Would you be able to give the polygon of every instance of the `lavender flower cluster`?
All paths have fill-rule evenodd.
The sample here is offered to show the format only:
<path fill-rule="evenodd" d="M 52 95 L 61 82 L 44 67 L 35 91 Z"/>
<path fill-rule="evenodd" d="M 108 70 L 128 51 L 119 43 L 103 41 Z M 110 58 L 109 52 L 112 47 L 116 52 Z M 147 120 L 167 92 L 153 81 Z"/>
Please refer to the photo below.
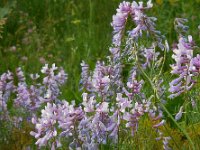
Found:
<path fill-rule="evenodd" d="M 173 98 L 180 95 L 182 93 L 190 90 L 196 82 L 195 77 L 198 77 L 199 73 L 199 63 L 200 65 L 199 57 L 199 53 L 195 58 L 193 55 L 195 47 L 195 43 L 193 40 L 192 36 L 191 35 L 187 36 L 183 35 L 187 33 L 188 27 L 185 25 L 184 25 L 187 21 L 186 19 L 178 18 L 175 21 L 175 28 L 179 34 L 179 42 L 173 51 L 174 53 L 171 57 L 175 60 L 175 64 L 171 65 L 172 69 L 171 73 L 179 76 L 171 82 L 169 91 L 172 93 L 172 94 L 168 97 Z"/>
<path fill-rule="evenodd" d="M 82 61 L 81 65 L 82 69 L 80 84 L 80 91 L 82 91 L 82 103 L 77 105 L 75 101 L 69 102 L 58 97 L 62 94 L 60 89 L 67 79 L 67 75 L 62 68 L 57 68 L 54 63 L 50 68 L 47 63 L 41 70 L 42 75 L 36 74 L 31 74 L 30 78 L 34 84 L 30 85 L 26 82 L 26 78 L 21 68 L 16 68 L 16 73 L 18 84 L 14 86 L 14 75 L 10 72 L 5 73 L 0 76 L 0 102 L 1 120 L 9 118 L 9 112 L 7 109 L 7 103 L 12 94 L 15 94 L 14 105 L 17 109 L 22 109 L 29 113 L 33 124 L 35 125 L 35 130 L 29 133 L 36 139 L 37 147 L 48 146 L 53 150 L 62 146 L 65 139 L 69 144 L 69 149 L 77 149 L 94 150 L 99 149 L 100 144 L 107 144 L 109 140 L 113 143 L 119 143 L 120 137 L 120 133 L 122 130 L 134 136 L 140 126 L 140 119 L 147 116 L 152 123 L 152 127 L 159 136 L 154 140 L 162 140 L 163 144 L 163 149 L 167 150 L 171 149 L 169 144 L 171 137 L 163 134 L 162 127 L 166 122 L 162 106 L 166 95 L 165 88 L 162 84 L 163 81 L 160 73 L 156 77 L 152 79 L 146 74 L 146 69 L 151 66 L 161 68 L 161 74 L 163 66 L 158 63 L 165 58 L 158 59 L 163 52 L 170 50 L 167 41 L 163 42 L 164 38 L 156 28 L 155 24 L 156 18 L 146 16 L 145 11 L 153 7 L 151 0 L 144 7 L 143 2 L 121 2 L 111 24 L 113 28 L 113 44 L 110 48 L 111 54 L 106 62 L 97 62 L 94 70 L 90 70 L 90 66 L 86 62 Z M 171 82 L 169 90 L 171 93 L 169 97 L 173 98 L 191 89 L 196 82 L 194 78 L 198 76 L 200 71 L 200 54 L 193 58 L 194 43 L 191 36 L 185 37 L 181 35 L 176 49 L 174 49 L 172 57 L 175 61 L 175 64 L 171 65 L 172 69 L 171 73 L 179 76 Z M 132 58 L 130 73 L 127 81 L 123 75 L 124 68 L 123 57 Z M 144 31 L 148 37 L 152 37 L 153 41 L 147 49 L 144 45 L 139 45 L 137 41 L 142 37 Z M 126 23 L 129 15 L 136 27 L 126 33 L 129 35 L 123 39 Z M 148 80 L 149 85 L 155 94 L 150 95 L 144 92 L 144 80 Z M 182 106 L 179 112 L 175 117 L 175 120 L 179 120 L 182 115 Z M 37 111 L 41 111 L 41 115 L 37 116 Z M 185 27 L 178 22 L 179 27 Z M 126 46 L 122 47 L 123 41 Z M 38 82 L 42 80 L 42 83 Z"/>

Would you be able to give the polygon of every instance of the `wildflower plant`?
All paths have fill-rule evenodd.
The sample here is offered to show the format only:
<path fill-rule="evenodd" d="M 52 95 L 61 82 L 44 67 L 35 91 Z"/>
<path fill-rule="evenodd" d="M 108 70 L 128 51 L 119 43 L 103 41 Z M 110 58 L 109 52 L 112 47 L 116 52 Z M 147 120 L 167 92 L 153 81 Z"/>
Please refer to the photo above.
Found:
<path fill-rule="evenodd" d="M 41 74 L 31 74 L 30 78 L 33 84 L 29 85 L 21 68 L 16 68 L 17 85 L 14 85 L 14 81 L 13 74 L 9 72 L 1 75 L 0 82 L 0 110 L 8 116 L 7 109 L 7 102 L 11 94 L 15 94 L 14 105 L 17 109 L 22 109 L 29 113 L 29 117 L 36 128 L 29 133 L 36 139 L 36 144 L 39 148 L 46 146 L 53 150 L 66 145 L 65 143 L 69 143 L 69 149 L 87 149 L 94 150 L 99 149 L 103 145 L 110 144 L 114 147 L 115 144 L 119 150 L 121 139 L 120 135 L 123 133 L 129 134 L 134 138 L 140 127 L 141 120 L 144 118 L 149 120 L 153 131 L 156 135 L 155 140 L 162 141 L 162 146 L 164 150 L 169 150 L 172 145 L 170 141 L 176 142 L 171 135 L 165 134 L 164 130 L 167 119 L 171 119 L 176 126 L 180 129 L 194 149 L 194 145 L 188 133 L 181 127 L 177 121 L 181 119 L 184 108 L 181 106 L 179 112 L 173 117 L 165 105 L 168 97 L 173 98 L 178 96 L 187 91 L 191 90 L 195 83 L 200 71 L 200 55 L 193 56 L 194 43 L 191 36 L 185 37 L 187 28 L 184 24 L 186 19 L 176 18 L 176 28 L 179 33 L 179 42 L 177 46 L 173 51 L 172 58 L 176 61 L 172 66 L 171 74 L 179 76 L 170 82 L 169 95 L 164 84 L 162 75 L 166 57 L 166 55 L 169 51 L 169 46 L 167 40 L 156 27 L 156 18 L 148 16 L 145 12 L 149 10 L 154 6 L 150 0 L 145 4 L 142 2 L 121 2 L 111 24 L 113 28 L 113 37 L 109 55 L 106 61 L 97 61 L 94 70 L 91 70 L 89 64 L 82 60 L 81 67 L 82 70 L 80 82 L 80 91 L 82 95 L 82 101 L 79 105 L 74 101 L 70 102 L 60 99 L 61 91 L 61 86 L 67 81 L 67 75 L 63 69 L 57 67 L 54 63 L 51 67 L 46 63 L 41 70 Z M 126 25 L 129 16 L 134 27 L 130 30 L 126 31 Z M 123 73 L 127 64 L 131 67 L 128 68 L 129 75 L 125 76 Z M 148 38 L 148 42 L 143 43 L 139 40 Z M 144 88 L 145 86 L 149 88 L 148 93 Z"/>

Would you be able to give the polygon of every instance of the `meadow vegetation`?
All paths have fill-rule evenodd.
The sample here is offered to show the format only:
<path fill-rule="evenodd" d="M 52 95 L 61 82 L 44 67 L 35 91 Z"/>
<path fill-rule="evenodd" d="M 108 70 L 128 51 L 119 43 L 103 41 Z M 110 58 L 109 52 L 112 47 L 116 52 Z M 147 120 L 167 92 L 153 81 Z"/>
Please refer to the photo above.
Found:
<path fill-rule="evenodd" d="M 4 84 L 4 77 L 7 85 L 6 94 L 2 92 L 6 101 L 6 114 L 3 101 L 0 104 L 0 149 L 37 149 L 41 145 L 43 149 L 57 148 L 64 149 L 81 147 L 87 149 L 88 143 L 84 145 L 85 136 L 81 141 L 73 131 L 73 137 L 75 141 L 68 139 L 71 135 L 66 127 L 67 117 L 65 113 L 60 115 L 59 122 L 55 129 L 59 126 L 58 130 L 53 132 L 56 136 L 51 138 L 44 147 L 41 141 L 35 144 L 38 139 L 34 138 L 36 130 L 34 124 L 38 124 L 41 113 L 48 118 L 48 111 L 61 108 L 72 113 L 77 119 L 74 124 L 85 119 L 90 123 L 90 116 L 94 117 L 92 122 L 99 123 L 95 113 L 106 114 L 108 109 L 111 116 L 108 124 L 104 123 L 107 128 L 108 135 L 102 134 L 99 138 L 96 134 L 94 138 L 98 144 L 89 145 L 94 149 L 147 149 L 200 149 L 200 96 L 199 79 L 200 63 L 193 68 L 195 81 L 190 91 L 188 81 L 182 81 L 186 84 L 184 90 L 179 96 L 174 96 L 170 93 L 177 93 L 176 89 L 170 89 L 170 84 L 180 73 L 169 73 L 174 69 L 169 65 L 177 63 L 171 55 L 175 55 L 173 49 L 177 48 L 177 44 L 183 42 L 193 50 L 195 61 L 200 61 L 197 54 L 200 54 L 200 16 L 199 12 L 200 0 L 152 0 L 153 7 L 144 12 L 149 16 L 157 17 L 156 30 L 161 32 L 163 48 L 158 43 L 153 49 L 160 52 L 158 58 L 144 65 L 146 60 L 138 52 L 146 46 L 150 47 L 155 38 L 149 40 L 146 34 L 131 37 L 125 33 L 136 27 L 132 22 L 131 18 L 127 18 L 124 35 L 120 44 L 113 40 L 113 36 L 117 31 L 113 33 L 114 21 L 113 16 L 122 0 L 28 0 L 1 0 L 0 5 L 0 73 L 2 82 L 0 86 Z M 38 94 L 43 103 L 38 103 L 38 107 L 31 108 L 31 103 L 23 103 L 23 95 L 19 94 L 26 87 Z M 138 111 L 140 118 L 136 129 L 131 128 L 126 130 L 126 128 L 135 125 L 129 116 L 134 114 L 131 110 Z M 110 48 L 122 48 L 120 59 Z M 188 29 L 179 31 L 175 28 L 179 23 Z M 67 137 L 57 142 L 57 136 L 58 132 Z M 89 77 L 93 78 L 92 83 L 86 84 L 85 75 L 89 83 Z M 117 115 L 122 120 L 119 126 L 116 122 Z M 102 88 L 98 82 L 99 74 L 101 74 Z M 136 86 L 137 91 L 130 91 L 132 85 Z M 179 20 L 175 22 L 176 18 L 185 18 L 189 21 Z M 5 74 L 8 70 L 15 75 Z M 132 41 L 131 46 L 126 43 L 128 40 Z M 99 68 L 104 68 L 104 72 L 98 71 Z M 85 128 L 82 121 L 82 126 L 78 125 L 79 128 Z M 42 77 L 37 79 L 36 72 Z M 134 49 L 137 53 L 128 52 Z M 192 40 L 187 36 L 192 34 Z M 118 136 L 114 136 L 109 137 L 111 133 Z M 114 133 L 114 126 L 118 127 Z M 61 102 L 58 100 L 66 101 L 70 103 Z M 96 85 L 90 86 L 94 81 Z M 147 1 L 143 1 L 145 7 Z M 116 67 L 120 60 L 120 66 Z M 89 103 L 95 106 L 87 106 Z M 130 133 L 134 130 L 134 136 Z M 59 142 L 63 144 L 59 148 Z M 120 106 L 125 105 L 123 110 Z M 127 114 L 123 113 L 126 108 Z M 52 80 L 46 82 L 47 78 Z M 128 0 L 131 4 L 134 1 Z M 153 35 L 158 35 L 153 31 Z M 183 35 L 184 40 L 180 40 Z M 62 134 L 62 130 L 67 131 Z M 35 115 L 31 116 L 34 111 Z M 124 83 L 123 85 L 117 81 Z M 112 129 L 108 128 L 112 125 Z"/>

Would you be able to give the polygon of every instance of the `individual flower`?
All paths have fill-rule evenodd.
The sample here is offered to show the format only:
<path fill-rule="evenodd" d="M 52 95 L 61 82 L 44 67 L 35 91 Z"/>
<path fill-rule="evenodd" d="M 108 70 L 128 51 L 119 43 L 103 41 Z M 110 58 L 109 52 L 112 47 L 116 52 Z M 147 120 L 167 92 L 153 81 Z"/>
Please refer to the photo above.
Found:
<path fill-rule="evenodd" d="M 33 80 L 37 80 L 40 76 L 40 75 L 36 73 L 37 74 L 30 74 L 31 79 Z"/>
<path fill-rule="evenodd" d="M 90 117 L 84 116 L 84 117 L 80 122 L 78 126 L 78 133 L 79 131 L 78 135 L 79 139 L 83 142 L 82 146 L 87 149 L 91 148 L 90 147 L 90 145 L 92 150 L 92 147 L 98 147 L 98 144 L 94 142 L 91 138 L 91 121 L 92 117 Z"/>
<path fill-rule="evenodd" d="M 175 119 L 177 121 L 181 119 L 183 112 L 183 106 L 181 106 L 179 112 L 176 114 Z"/>
<path fill-rule="evenodd" d="M 157 124 L 153 126 L 153 128 L 157 128 L 164 125 L 166 121 L 164 120 L 163 120 Z"/>
<path fill-rule="evenodd" d="M 169 140 L 171 140 L 171 137 L 167 136 L 169 137 L 163 137 L 163 146 L 164 150 L 172 150 L 169 146 Z"/>

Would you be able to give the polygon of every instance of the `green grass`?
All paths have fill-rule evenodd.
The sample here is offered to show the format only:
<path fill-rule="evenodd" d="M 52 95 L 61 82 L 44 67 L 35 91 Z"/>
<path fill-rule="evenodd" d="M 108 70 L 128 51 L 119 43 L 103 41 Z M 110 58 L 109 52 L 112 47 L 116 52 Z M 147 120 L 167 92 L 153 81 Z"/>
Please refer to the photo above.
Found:
<path fill-rule="evenodd" d="M 0 19 L 6 18 L 6 22 L 3 26 L 0 42 L 0 74 L 8 70 L 15 71 L 15 68 L 21 66 L 26 73 L 34 73 L 39 72 L 43 64 L 39 60 L 43 58 L 46 63 L 56 63 L 57 66 L 62 66 L 68 74 L 68 81 L 65 87 L 63 87 L 63 97 L 69 101 L 75 99 L 77 103 L 81 101 L 81 94 L 78 90 L 81 70 L 80 65 L 81 61 L 84 60 L 93 68 L 97 60 L 104 60 L 109 53 L 109 47 L 111 46 L 112 30 L 110 23 L 112 20 L 112 15 L 116 13 L 116 8 L 121 0 L 45 0 L 9 0 L 1 0 L 0 5 Z M 188 26 L 190 26 L 189 34 L 192 34 L 197 44 L 200 43 L 200 32 L 198 28 L 200 17 L 199 11 L 200 5 L 200 0 L 169 0 L 156 0 L 155 6 L 153 8 L 148 14 L 158 18 L 157 24 L 157 28 L 163 32 L 171 45 L 175 42 L 177 42 L 177 35 L 174 30 L 173 22 L 175 17 L 189 18 Z M 183 98 L 179 97 L 173 101 L 169 101 L 167 107 L 173 115 L 176 112 L 178 108 L 174 108 L 173 104 L 181 104 Z M 174 131 L 173 123 L 169 131 L 176 133 L 176 137 L 179 141 L 184 143 L 183 147 L 188 145 L 181 139 L 179 131 Z M 169 71 L 169 66 L 168 65 L 172 63 L 171 54 L 171 50 L 167 55 L 165 71 Z M 190 114 L 193 119 L 189 122 L 199 123 L 199 119 L 194 114 Z M 199 142 L 199 132 L 192 138 Z M 123 149 L 130 149 L 127 144 L 121 143 L 125 145 Z M 141 149 L 148 149 L 149 147 L 145 145 L 145 147 L 139 147 Z M 131 146 L 136 141 L 129 141 Z M 197 87 L 195 92 L 199 93 L 199 88 Z M 166 75 L 166 79 L 169 80 L 169 75 Z M 25 56 L 28 60 L 22 60 Z M 147 145 L 152 143 L 149 143 L 147 138 Z M 143 146 L 141 142 L 138 146 Z M 15 50 L 11 47 L 16 47 L 16 50 Z M 152 149 L 156 147 L 151 146 Z M 137 146 L 133 148 L 138 149 Z M 143 135 L 145 139 L 147 137 Z"/>

